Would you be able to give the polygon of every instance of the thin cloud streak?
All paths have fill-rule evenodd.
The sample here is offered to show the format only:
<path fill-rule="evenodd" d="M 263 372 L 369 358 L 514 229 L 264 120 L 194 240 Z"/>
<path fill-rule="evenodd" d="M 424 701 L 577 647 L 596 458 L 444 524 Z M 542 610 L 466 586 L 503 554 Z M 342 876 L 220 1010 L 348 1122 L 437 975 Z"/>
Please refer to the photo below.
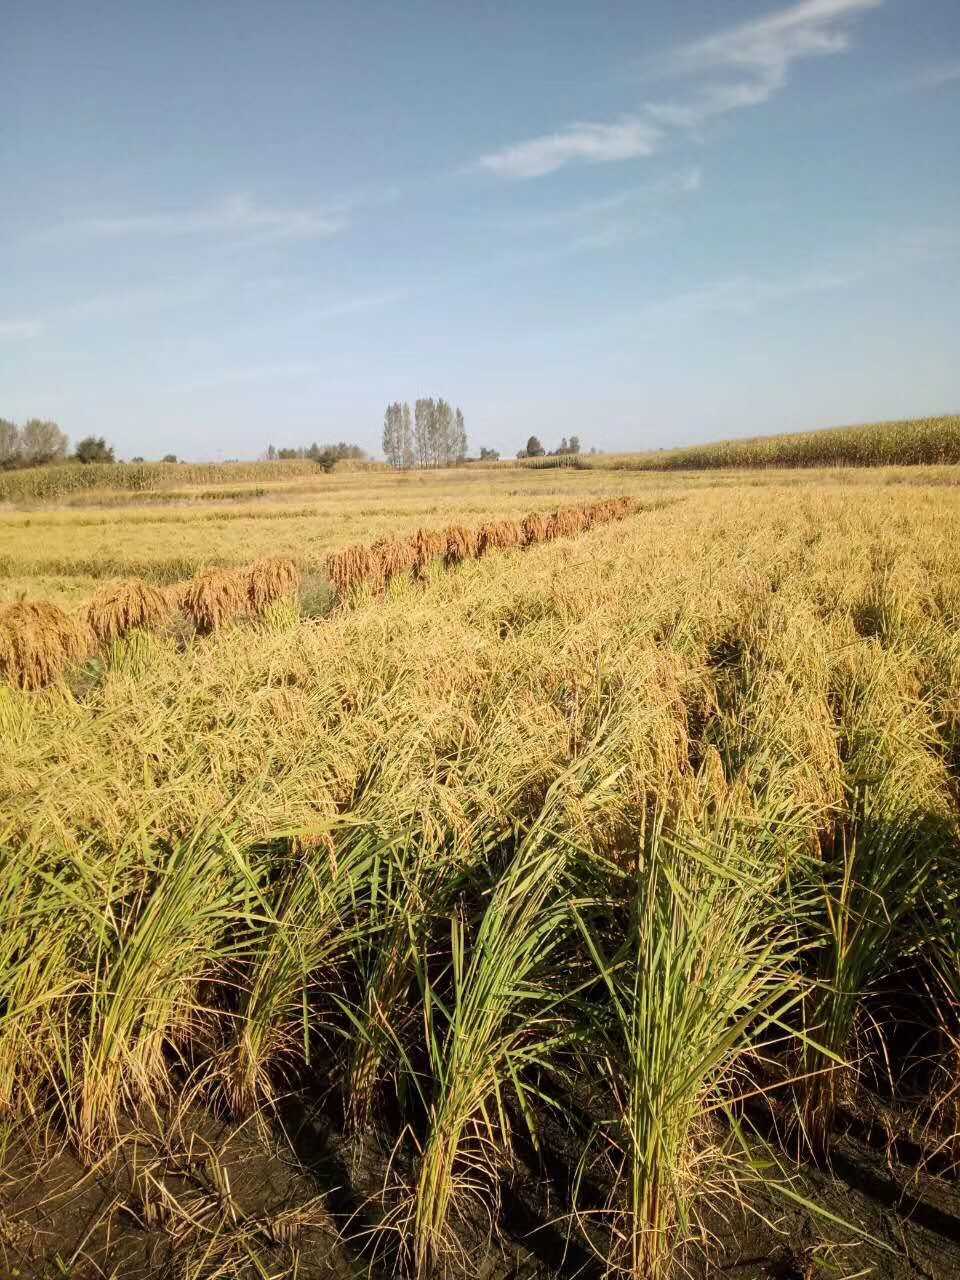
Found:
<path fill-rule="evenodd" d="M 516 144 L 480 157 L 475 167 L 502 177 L 523 179 L 544 176 L 574 161 L 605 163 L 654 154 L 664 134 L 654 122 L 628 118 L 612 124 L 592 123 L 576 123 L 557 132 Z"/>
<path fill-rule="evenodd" d="M 908 87 L 916 89 L 937 89 L 947 84 L 960 81 L 960 60 L 954 63 L 924 68 L 911 77 L 908 83 Z"/>
<path fill-rule="evenodd" d="M 206 207 L 114 216 L 84 218 L 64 223 L 39 234 L 45 239 L 71 237 L 112 239 L 138 236 L 181 237 L 211 235 L 266 238 L 279 240 L 325 238 L 338 234 L 347 228 L 349 221 L 346 209 L 324 211 L 318 210 L 274 207 L 258 204 L 247 195 L 239 193 L 216 205 Z"/>
<path fill-rule="evenodd" d="M 11 339 L 30 339 L 38 336 L 44 330 L 41 322 L 37 320 L 17 320 L 15 321 L 0 321 L 0 340 Z"/>
<path fill-rule="evenodd" d="M 775 278 L 744 275 L 717 281 L 650 304 L 641 310 L 642 315 L 649 318 L 687 320 L 697 316 L 720 313 L 750 315 L 771 304 L 814 293 L 847 288 L 863 279 L 865 273 L 860 269 L 842 270 L 821 269 L 797 276 Z"/>
<path fill-rule="evenodd" d="M 578 227 L 585 223 L 601 223 L 613 215 L 634 210 L 646 210 L 660 201 L 697 192 L 702 188 L 702 172 L 699 166 L 692 166 L 667 175 L 656 181 L 594 199 L 580 201 L 568 206 L 516 214 L 500 220 L 497 225 L 501 228 L 520 233 L 536 233 L 546 230 Z"/>
<path fill-rule="evenodd" d="M 640 113 L 613 123 L 596 122 L 573 124 L 553 133 L 515 143 L 482 156 L 473 167 L 506 179 L 527 179 L 544 176 L 574 162 L 607 163 L 652 155 L 668 143 L 671 132 L 696 130 L 712 117 L 763 104 L 787 85 L 791 64 L 801 59 L 841 54 L 850 48 L 850 26 L 858 16 L 881 5 L 884 0 L 803 0 L 791 7 L 689 43 L 675 50 L 656 71 L 663 78 L 702 82 L 706 76 L 717 80 L 674 101 L 646 103 Z"/>
<path fill-rule="evenodd" d="M 404 300 L 408 295 L 406 291 L 397 289 L 343 299 L 309 310 L 306 315 L 312 320 L 322 321 L 384 308 Z"/>

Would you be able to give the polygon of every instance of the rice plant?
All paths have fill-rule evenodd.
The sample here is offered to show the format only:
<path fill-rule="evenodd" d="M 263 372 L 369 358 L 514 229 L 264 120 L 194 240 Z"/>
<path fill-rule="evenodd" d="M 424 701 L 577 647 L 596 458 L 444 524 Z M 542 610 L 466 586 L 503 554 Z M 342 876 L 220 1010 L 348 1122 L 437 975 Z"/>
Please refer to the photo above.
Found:
<path fill-rule="evenodd" d="M 86 619 L 100 642 L 109 642 L 120 638 L 135 628 L 150 629 L 161 625 L 170 614 L 170 602 L 161 589 L 149 583 L 137 580 L 127 580 L 105 587 L 98 592 L 86 607 Z"/>
<path fill-rule="evenodd" d="M 607 1000 L 593 1015 L 595 1064 L 607 1079 L 611 1110 L 597 1131 L 612 1167 L 612 1197 L 601 1224 L 611 1242 L 605 1254 L 609 1272 L 649 1280 L 668 1275 L 693 1246 L 710 1243 L 701 1211 L 723 1201 L 740 1202 L 739 1181 L 752 1177 L 750 1154 L 742 1143 L 732 1112 L 739 1093 L 752 1092 L 750 1066 L 773 1053 L 787 1033 L 787 1019 L 802 995 L 795 935 L 775 905 L 779 845 L 785 834 L 782 822 L 771 812 L 767 826 L 750 833 L 723 819 L 705 836 L 690 830 L 669 833 L 659 817 L 629 871 L 612 877 L 612 895 L 579 921 Z"/>
<path fill-rule="evenodd" d="M 529 1117 L 535 1100 L 546 1097 L 534 1082 L 565 1035 L 560 1009 L 565 993 L 551 962 L 571 926 L 569 912 L 562 895 L 569 845 L 552 829 L 553 805 L 549 797 L 542 813 L 510 859 L 475 927 L 456 910 L 449 919 L 449 996 L 423 956 L 419 976 L 430 1075 L 424 1092 L 428 1109 L 427 1130 L 418 1161 L 418 1177 L 410 1214 L 412 1247 L 418 1273 L 425 1276 L 457 1251 L 457 1237 L 451 1229 L 451 1214 L 464 1212 L 467 1200 L 493 1225 L 490 1196 L 496 1197 L 497 1165 L 509 1158 L 510 1132 L 505 1096 L 508 1089 L 517 1097 L 522 1113 Z"/>

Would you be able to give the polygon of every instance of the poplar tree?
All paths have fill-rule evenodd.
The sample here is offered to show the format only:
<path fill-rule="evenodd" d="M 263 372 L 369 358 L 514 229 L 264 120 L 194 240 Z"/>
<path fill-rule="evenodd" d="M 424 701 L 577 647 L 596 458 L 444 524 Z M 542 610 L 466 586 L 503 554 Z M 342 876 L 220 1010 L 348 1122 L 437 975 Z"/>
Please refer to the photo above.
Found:
<path fill-rule="evenodd" d="M 401 412 L 400 448 L 401 456 L 401 466 L 407 470 L 412 469 L 415 462 L 413 446 L 413 431 L 411 411 L 408 403 L 404 401 Z"/>
<path fill-rule="evenodd" d="M 455 414 L 454 443 L 454 458 L 457 460 L 462 460 L 466 457 L 468 449 L 464 416 L 458 405 Z"/>
<path fill-rule="evenodd" d="M 434 465 L 439 466 L 449 465 L 453 455 L 453 441 L 454 417 L 450 404 L 440 397 L 436 402 L 434 414 Z"/>
<path fill-rule="evenodd" d="M 401 428 L 400 417 L 400 407 L 398 403 L 394 403 L 387 406 L 384 416 L 383 437 L 383 451 L 388 464 L 398 469 L 402 460 L 402 451 L 400 435 Z"/>
<path fill-rule="evenodd" d="M 432 463 L 435 428 L 435 405 L 432 398 L 421 398 L 416 401 L 414 415 L 414 449 L 418 464 L 423 469 Z"/>

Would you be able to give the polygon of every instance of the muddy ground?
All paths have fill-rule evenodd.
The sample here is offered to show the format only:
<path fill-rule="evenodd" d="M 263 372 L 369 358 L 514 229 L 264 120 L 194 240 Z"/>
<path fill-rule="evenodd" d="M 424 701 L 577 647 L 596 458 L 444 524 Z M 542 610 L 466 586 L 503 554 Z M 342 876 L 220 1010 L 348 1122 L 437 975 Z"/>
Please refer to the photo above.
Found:
<path fill-rule="evenodd" d="M 234 1126 L 192 1110 L 146 1131 L 126 1134 L 118 1154 L 86 1170 L 65 1150 L 36 1169 L 35 1157 L 14 1139 L 8 1142 L 0 1190 L 0 1276 L 43 1280 L 207 1276 L 296 1276 L 298 1280 L 339 1280 L 362 1275 L 384 1280 L 404 1270 L 404 1259 L 381 1234 L 375 1249 L 370 1231 L 390 1208 L 378 1193 L 391 1152 L 355 1148 L 301 1107 L 289 1105 L 271 1126 Z M 848 1115 L 845 1131 L 832 1146 L 829 1168 L 795 1167 L 791 1189 L 849 1225 L 843 1227 L 773 1192 L 752 1193 L 752 1213 L 736 1208 L 707 1220 L 714 1239 L 708 1257 L 687 1257 L 688 1274 L 746 1280 L 814 1280 L 867 1275 L 892 1280 L 954 1280 L 960 1276 L 960 1178 L 946 1160 L 925 1161 L 922 1149 L 908 1140 L 893 1140 L 884 1128 Z M 476 1280 L 595 1280 L 604 1268 L 570 1224 L 571 1153 L 547 1147 L 539 1155 L 521 1143 L 515 1171 L 502 1187 L 496 1213 L 500 1244 L 485 1246 L 481 1222 L 463 1225 L 463 1257 L 452 1261 L 450 1274 L 468 1274 Z"/>

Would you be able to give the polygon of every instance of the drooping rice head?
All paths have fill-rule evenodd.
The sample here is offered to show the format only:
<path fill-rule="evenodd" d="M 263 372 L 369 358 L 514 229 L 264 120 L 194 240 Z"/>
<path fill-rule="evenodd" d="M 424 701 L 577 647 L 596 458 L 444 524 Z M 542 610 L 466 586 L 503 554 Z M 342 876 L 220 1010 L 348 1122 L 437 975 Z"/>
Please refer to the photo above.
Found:
<path fill-rule="evenodd" d="M 585 507 L 581 506 L 573 506 L 568 509 L 568 519 L 571 536 L 575 536 L 587 531 L 590 527 L 590 519 Z"/>
<path fill-rule="evenodd" d="M 511 519 L 505 519 L 499 522 L 500 550 L 507 550 L 522 545 L 523 541 L 523 531 L 522 526 L 518 521 Z"/>
<path fill-rule="evenodd" d="M 537 511 L 527 515 L 522 522 L 522 527 L 523 544 L 529 546 L 547 540 L 547 517 Z"/>
<path fill-rule="evenodd" d="M 586 509 L 591 524 L 600 524 L 620 520 L 635 512 L 638 506 L 636 499 L 628 496 L 604 499 L 588 505 Z"/>
<path fill-rule="evenodd" d="M 284 598 L 295 594 L 299 587 L 300 575 L 295 563 L 287 557 L 263 557 L 256 560 L 244 570 L 248 604 L 252 613 L 260 614 L 270 605 Z"/>
<path fill-rule="evenodd" d="M 242 571 L 226 569 L 213 569 L 199 573 L 183 586 L 181 607 L 194 623 L 199 632 L 207 633 L 249 612 L 249 606 L 246 577 Z"/>
<path fill-rule="evenodd" d="M 477 555 L 477 535 L 475 531 L 463 525 L 451 525 L 444 531 L 445 543 L 444 560 L 445 566 L 450 569 Z"/>
<path fill-rule="evenodd" d="M 477 538 L 476 542 L 477 548 L 477 559 L 483 556 L 493 548 L 493 542 L 492 523 L 485 522 L 479 526 L 477 533 Z"/>
<path fill-rule="evenodd" d="M 381 565 L 379 560 L 365 544 L 355 544 L 330 553 L 325 561 L 327 574 L 340 600 L 345 599 L 353 589 L 363 584 L 367 584 L 375 588 L 381 585 Z"/>
<path fill-rule="evenodd" d="M 478 555 L 483 555 L 494 550 L 505 550 L 520 545 L 523 537 L 521 526 L 514 520 L 500 520 L 488 522 L 481 526 L 478 535 Z"/>
<path fill-rule="evenodd" d="M 441 531 L 418 528 L 413 539 L 415 554 L 413 570 L 414 578 L 418 581 L 425 581 L 429 574 L 430 568 L 434 560 L 445 554 L 446 548 L 446 537 Z"/>
<path fill-rule="evenodd" d="M 392 579 L 409 574 L 413 569 L 416 559 L 416 548 L 412 538 L 404 539 L 380 539 L 371 546 L 371 554 L 379 561 L 381 579 L 385 587 Z"/>
<path fill-rule="evenodd" d="M 163 623 L 171 612 L 172 604 L 163 590 L 140 579 L 131 579 L 107 585 L 96 593 L 85 609 L 86 619 L 100 642 L 110 642 L 123 636 L 135 628 L 155 628 Z"/>
<path fill-rule="evenodd" d="M 56 680 L 70 664 L 88 657 L 94 646 L 94 635 L 84 616 L 70 615 L 57 605 L 47 602 L 19 602 L 0 609 L 0 674 L 12 684 L 28 689 L 40 688 Z"/>
<path fill-rule="evenodd" d="M 548 540 L 570 536 L 578 531 L 577 523 L 569 508 L 561 508 L 551 514 L 548 518 Z"/>
<path fill-rule="evenodd" d="M 589 518 L 592 525 L 601 525 L 611 522 L 615 517 L 615 510 L 612 499 L 603 499 L 589 505 L 590 514 Z"/>
<path fill-rule="evenodd" d="M 178 611 L 183 608 L 184 598 L 189 584 L 189 580 L 175 582 L 165 585 L 161 589 L 164 598 L 171 611 Z"/>

